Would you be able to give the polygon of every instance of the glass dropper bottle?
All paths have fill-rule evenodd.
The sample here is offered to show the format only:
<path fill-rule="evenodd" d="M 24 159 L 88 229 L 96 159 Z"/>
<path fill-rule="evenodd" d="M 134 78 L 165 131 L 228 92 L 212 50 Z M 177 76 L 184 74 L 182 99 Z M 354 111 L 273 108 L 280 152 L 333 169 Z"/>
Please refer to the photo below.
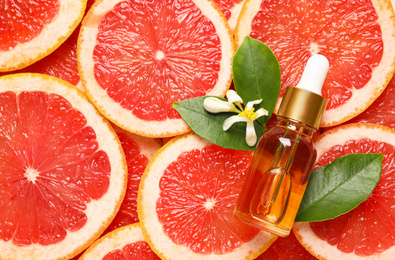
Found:
<path fill-rule="evenodd" d="M 317 54 L 312 56 L 307 63 L 299 83 L 296 87 L 287 87 L 277 114 L 277 121 L 276 125 L 264 133 L 259 140 L 241 192 L 237 201 L 234 215 L 245 223 L 283 237 L 288 235 L 292 227 L 304 193 L 311 171 L 316 159 L 316 152 L 313 146 L 312 135 L 319 127 L 327 102 L 321 95 L 321 91 L 329 66 L 328 60 L 322 55 Z"/>

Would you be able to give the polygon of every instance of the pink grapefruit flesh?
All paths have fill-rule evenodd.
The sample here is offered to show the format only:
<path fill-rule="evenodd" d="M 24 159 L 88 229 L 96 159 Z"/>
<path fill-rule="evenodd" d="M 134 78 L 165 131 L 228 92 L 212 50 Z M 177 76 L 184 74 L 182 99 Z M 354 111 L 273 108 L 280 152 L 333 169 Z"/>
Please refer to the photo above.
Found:
<path fill-rule="evenodd" d="M 357 123 L 355 124 L 346 124 L 332 129 L 319 136 L 316 141 L 317 157 L 316 168 L 329 164 L 335 159 L 343 155 L 359 153 L 380 153 L 384 155 L 381 177 L 378 184 L 370 196 L 355 209 L 334 219 L 320 222 L 300 223 L 295 224 L 294 230 L 298 239 L 313 255 L 327 259 L 338 259 L 342 258 L 353 259 L 378 259 L 392 259 L 395 248 L 394 220 L 395 216 L 395 177 L 395 130 L 376 124 Z"/>
<path fill-rule="evenodd" d="M 179 118 L 179 114 L 171 108 L 173 101 L 204 95 L 212 89 L 218 80 L 219 64 L 221 59 L 220 42 L 214 27 L 208 19 L 200 15 L 201 11 L 190 2 L 172 3 L 157 1 L 143 4 L 136 1 L 126 1 L 118 4 L 102 19 L 97 38 L 97 44 L 94 51 L 95 71 L 96 80 L 112 99 L 126 109 L 131 110 L 138 118 L 148 120 L 163 120 L 167 118 Z M 145 7 L 151 10 L 159 17 L 147 20 L 146 14 L 141 12 Z M 154 76 L 157 80 L 153 81 L 144 75 Z M 190 28 L 181 34 L 179 28 Z M 186 19 L 180 19 L 182 14 L 187 15 Z M 132 92 L 129 85 L 134 85 Z M 158 107 L 161 103 L 165 107 Z M 120 37 L 125 40 L 120 42 Z M 176 12 L 172 11 L 176 8 Z"/>
<path fill-rule="evenodd" d="M 159 222 L 163 224 L 164 231 L 173 241 L 191 248 L 195 253 L 211 254 L 209 253 L 221 254 L 228 253 L 257 235 L 259 230 L 251 228 L 233 217 L 233 208 L 229 206 L 234 204 L 245 176 L 240 173 L 240 168 L 245 169 L 251 160 L 251 154 L 247 152 L 237 152 L 212 145 L 204 148 L 200 151 L 194 150 L 182 154 L 178 160 L 169 165 L 160 181 L 161 195 L 156 204 Z M 210 163 L 216 158 L 221 158 L 225 164 L 214 164 Z M 185 212 L 180 215 L 179 208 L 184 208 Z M 189 224 L 196 219 L 200 219 L 197 223 Z"/>
<path fill-rule="evenodd" d="M 126 158 L 128 170 L 128 183 L 124 199 L 118 212 L 111 224 L 107 227 L 105 234 L 120 227 L 139 222 L 137 210 L 137 198 L 138 190 L 141 178 L 147 164 L 154 154 L 161 146 L 161 144 L 158 140 L 135 135 L 114 126 L 114 129 L 120 140 Z"/>
<path fill-rule="evenodd" d="M 156 256 L 150 248 L 147 242 L 143 241 L 137 241 L 139 242 L 132 243 L 125 246 L 121 249 L 117 249 L 110 252 L 103 257 L 102 260 L 113 260 L 118 259 L 116 260 L 139 259 L 149 259 L 151 260 L 160 259 L 160 258 Z"/>
<path fill-rule="evenodd" d="M 395 129 L 395 75 L 391 80 L 382 94 L 377 98 L 373 104 L 368 107 L 365 111 L 356 117 L 345 123 L 354 123 L 359 122 L 380 124 Z"/>
<path fill-rule="evenodd" d="M 230 29 L 225 18 L 215 3 L 211 0 L 156 1 L 143 3 L 135 0 L 122 1 L 114 0 L 104 0 L 93 5 L 83 22 L 77 49 L 77 58 L 81 79 L 87 94 L 100 111 L 115 124 L 124 129 L 137 134 L 149 137 L 171 137 L 191 130 L 172 107 L 173 102 L 209 94 L 223 96 L 231 83 L 231 64 L 234 51 L 234 44 Z"/>
<path fill-rule="evenodd" d="M 290 235 L 284 238 L 280 237 L 263 253 L 254 260 L 288 260 L 292 259 L 297 260 L 312 260 L 317 259 L 309 253 L 299 242 L 296 238 L 293 232 L 291 231 Z"/>
<path fill-rule="evenodd" d="M 72 255 L 78 253 L 103 231 L 118 210 L 126 185 L 123 153 L 112 129 L 82 93 L 71 85 L 59 79 L 40 74 L 15 74 L 0 77 L 0 155 L 0 231 L 0 258 L 24 259 L 28 256 L 54 259 Z"/>
<path fill-rule="evenodd" d="M 17 1 L 8 2 L 7 6 L 3 6 L 2 11 L 0 14 L 0 27 L 2 32 L 0 35 L 0 51 L 5 51 L 14 48 L 17 44 L 24 43 L 31 40 L 40 34 L 44 27 L 50 23 L 59 12 L 59 1 L 52 1 L 34 0 L 36 1 L 16 2 Z"/>
<path fill-rule="evenodd" d="M 352 153 L 380 153 L 384 154 L 383 166 L 381 178 L 376 188 L 366 201 L 350 213 L 341 216 L 335 219 L 322 222 L 311 223 L 311 227 L 318 237 L 326 241 L 332 245 L 336 245 L 338 249 L 344 252 L 354 252 L 358 255 L 367 256 L 387 249 L 395 244 L 395 237 L 393 233 L 395 229 L 393 222 L 395 218 L 395 212 L 393 208 L 395 204 L 395 190 L 391 189 L 395 184 L 393 176 L 395 172 L 395 165 L 393 161 L 395 157 L 395 147 L 388 143 L 367 139 L 351 140 L 341 146 L 335 146 L 319 158 L 316 165 L 319 167 L 332 162 L 334 158 Z M 346 236 L 347 232 L 350 235 Z"/>
<path fill-rule="evenodd" d="M 121 227 L 109 233 L 102 237 L 89 247 L 79 259 L 82 260 L 98 260 L 96 259 L 105 260 L 155 260 L 160 259 L 150 248 L 145 240 L 139 223 L 134 223 L 134 224 Z"/>
<path fill-rule="evenodd" d="M 0 71 L 7 72 L 17 70 L 28 66 L 47 56 L 54 51 L 71 35 L 78 25 L 82 18 L 86 7 L 86 0 L 57 0 L 53 1 L 37 0 L 28 0 L 24 1 L 9 1 L 3 2 L 0 6 Z"/>
<path fill-rule="evenodd" d="M 247 0 L 240 15 L 235 33 L 237 46 L 248 35 L 259 40 L 268 45 L 276 56 L 280 63 L 282 84 L 280 98 L 284 93 L 287 86 L 297 86 L 307 61 L 313 54 L 321 54 L 327 57 L 330 67 L 322 90 L 323 96 L 329 100 L 321 125 L 325 127 L 337 125 L 354 117 L 365 110 L 384 90 L 395 71 L 395 16 L 389 1 L 374 0 L 352 1 L 299 1 Z"/>
<path fill-rule="evenodd" d="M 140 222 L 147 241 L 151 247 L 160 257 L 168 259 L 176 259 L 180 254 L 191 259 L 196 259 L 200 257 L 214 259 L 249 259 L 257 256 L 275 240 L 274 236 L 244 224 L 233 216 L 233 212 L 236 200 L 241 188 L 247 168 L 252 158 L 252 154 L 248 151 L 239 151 L 227 149 L 214 145 L 193 134 L 189 134 L 174 138 L 164 145 L 149 162 L 141 180 L 138 198 L 138 211 Z"/>

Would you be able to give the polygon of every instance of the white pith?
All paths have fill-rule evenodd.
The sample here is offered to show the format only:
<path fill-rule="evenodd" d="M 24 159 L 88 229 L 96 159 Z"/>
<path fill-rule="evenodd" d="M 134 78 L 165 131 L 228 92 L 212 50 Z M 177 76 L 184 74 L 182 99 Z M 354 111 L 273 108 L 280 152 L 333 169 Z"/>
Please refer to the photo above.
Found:
<path fill-rule="evenodd" d="M 107 234 L 99 239 L 92 245 L 88 249 L 78 260 L 94 260 L 103 259 L 104 256 L 110 252 L 117 249 L 121 249 L 125 246 L 129 244 L 141 241 L 145 241 L 143 234 L 140 227 L 140 223 L 137 223 L 125 226 L 124 226 L 113 231 Z"/>
<path fill-rule="evenodd" d="M 204 208 L 208 211 L 213 209 L 216 203 L 216 200 L 213 198 L 209 199 L 208 198 L 204 204 L 203 203 Z"/>
<path fill-rule="evenodd" d="M 231 15 L 228 21 L 230 27 L 232 31 L 234 31 L 236 27 L 237 21 L 238 18 L 243 5 L 245 1 L 246 0 L 244 0 L 239 3 L 234 5 L 229 11 L 231 12 Z"/>
<path fill-rule="evenodd" d="M 34 185 L 36 180 L 39 175 L 39 171 L 36 170 L 32 168 L 27 168 L 25 172 L 25 177 L 26 177 L 28 181 L 32 182 Z"/>
<path fill-rule="evenodd" d="M 27 42 L 18 44 L 15 47 L 8 51 L 0 52 L 0 71 L 6 71 L 12 69 L 17 69 L 25 67 L 37 60 L 49 54 L 62 44 L 72 33 L 82 19 L 86 5 L 86 1 L 80 0 L 59 0 L 59 12 L 49 24 L 45 26 L 39 36 Z"/>
<path fill-rule="evenodd" d="M 164 55 L 163 51 L 157 51 L 156 56 L 156 60 L 160 61 L 164 59 L 165 57 L 165 53 Z"/>

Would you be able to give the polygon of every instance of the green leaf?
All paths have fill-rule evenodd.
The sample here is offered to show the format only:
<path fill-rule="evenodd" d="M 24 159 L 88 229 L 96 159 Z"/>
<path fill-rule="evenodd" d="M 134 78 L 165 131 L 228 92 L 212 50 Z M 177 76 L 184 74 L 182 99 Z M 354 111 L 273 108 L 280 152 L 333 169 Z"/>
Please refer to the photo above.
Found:
<path fill-rule="evenodd" d="M 243 41 L 233 58 L 233 80 L 236 91 L 243 100 L 244 104 L 250 101 L 262 99 L 262 102 L 259 106 L 269 111 L 269 115 L 264 117 L 263 123 L 266 123 L 269 119 L 275 107 L 281 88 L 281 78 L 280 67 L 277 59 L 268 46 L 260 41 L 247 36 Z"/>
<path fill-rule="evenodd" d="M 297 215 L 295 221 L 302 222 L 314 222 L 332 219 L 342 214 L 346 213 L 355 208 L 367 198 L 372 192 L 376 186 L 380 178 L 382 167 L 383 154 L 350 154 L 338 158 L 331 163 L 312 172 L 309 182 Z"/>
<path fill-rule="evenodd" d="M 207 112 L 203 106 L 204 99 L 208 96 L 204 96 L 173 103 L 173 108 L 177 110 L 183 119 L 191 128 L 195 133 L 213 143 L 223 147 L 238 150 L 248 150 L 255 149 L 255 146 L 251 147 L 247 145 L 245 141 L 246 131 L 246 123 L 244 122 L 235 123 L 228 131 L 223 131 L 222 127 L 224 120 L 231 116 L 238 115 L 234 113 L 221 113 L 215 114 Z M 257 122 L 254 121 L 257 137 L 259 138 L 265 130 L 265 128 Z"/>
<path fill-rule="evenodd" d="M 259 118 L 253 122 L 258 140 L 266 129 L 264 125 L 268 120 L 273 111 L 279 95 L 281 84 L 281 78 L 279 64 L 276 58 L 268 46 L 257 40 L 247 37 L 239 48 L 234 57 L 232 66 L 236 91 L 243 100 L 244 106 L 250 101 L 262 99 L 262 103 L 255 106 L 256 110 L 262 107 L 269 111 L 269 116 Z M 203 106 L 203 102 L 206 97 L 199 97 L 178 102 L 173 103 L 173 108 L 177 110 L 183 119 L 191 128 L 195 133 L 215 144 L 222 146 L 226 148 L 241 150 L 250 150 L 256 148 L 247 145 L 245 141 L 246 131 L 246 122 L 241 122 L 235 123 L 227 131 L 223 131 L 223 123 L 228 117 L 237 115 L 234 113 L 220 113 L 216 114 L 207 112 Z"/>

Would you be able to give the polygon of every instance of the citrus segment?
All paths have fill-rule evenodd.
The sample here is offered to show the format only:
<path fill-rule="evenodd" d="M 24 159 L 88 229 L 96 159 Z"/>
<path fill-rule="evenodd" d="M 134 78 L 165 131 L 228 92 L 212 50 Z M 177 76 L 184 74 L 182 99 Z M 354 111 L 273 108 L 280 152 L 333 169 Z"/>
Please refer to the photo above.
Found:
<path fill-rule="evenodd" d="M 91 246 L 87 250 L 79 259 L 82 260 L 101 260 L 124 259 L 159 259 L 151 249 L 145 240 L 139 224 L 138 222 L 134 224 L 125 226 L 117 229 L 113 231 L 102 237 L 98 240 Z"/>
<path fill-rule="evenodd" d="M 107 233 L 120 227 L 138 222 L 137 205 L 137 197 L 140 180 L 143 173 L 148 162 L 161 146 L 161 144 L 158 140 L 144 137 L 133 134 L 114 126 L 113 127 L 119 138 L 126 158 L 128 170 L 128 180 L 127 187 L 124 199 L 118 212 L 111 224 L 108 227 L 105 232 Z"/>
<path fill-rule="evenodd" d="M 61 45 L 52 53 L 36 62 L 31 65 L 19 70 L 15 70 L 11 72 L 0 72 L 0 76 L 7 75 L 13 73 L 24 73 L 28 72 L 33 73 L 40 73 L 48 75 L 57 77 L 66 81 L 76 86 L 81 90 L 83 90 L 83 87 L 80 81 L 77 64 L 77 41 L 80 27 L 77 27 L 72 34 L 68 37 L 66 41 Z M 94 0 L 88 0 L 86 7 L 88 10 L 92 4 L 93 4 Z"/>
<path fill-rule="evenodd" d="M 292 230 L 288 237 L 280 237 L 263 253 L 254 260 L 289 260 L 293 259 L 298 260 L 312 260 L 317 259 L 309 253 L 299 242 L 296 238 Z"/>
<path fill-rule="evenodd" d="M 5 33 L 1 35 L 0 47 L 0 51 L 6 51 L 13 48 L 20 43 L 24 43 L 38 36 L 42 32 L 43 28 L 49 24 L 59 12 L 59 1 L 30 1 L 23 5 L 17 2 L 10 2 L 6 7 L 4 6 L 1 14 L 2 28 L 4 29 Z M 23 12 L 21 15 L 21 8 Z M 34 15 L 41 14 L 38 16 Z"/>
<path fill-rule="evenodd" d="M 83 88 L 80 83 L 80 78 L 78 72 L 76 54 L 76 48 L 78 35 L 78 31 L 75 31 L 64 43 L 53 52 L 51 54 L 29 66 L 22 69 L 10 72 L 0 73 L 0 76 L 7 75 L 13 73 L 24 73 L 28 72 L 35 73 L 40 73 L 48 75 L 57 77 L 66 81 L 78 87 L 83 91 Z"/>
<path fill-rule="evenodd" d="M 354 117 L 365 110 L 382 92 L 394 73 L 395 59 L 395 17 L 389 1 L 385 0 L 341 1 L 311 1 L 307 3 L 298 1 L 248 0 L 242 9 L 235 33 L 236 45 L 240 45 L 245 36 L 249 35 L 268 45 L 280 62 L 282 83 L 281 98 L 287 86 L 296 86 L 299 81 L 305 65 L 309 57 L 318 53 L 328 57 L 330 68 L 322 92 L 324 97 L 328 98 L 328 104 L 321 125 L 326 126 L 336 125 Z"/>
<path fill-rule="evenodd" d="M 134 133 L 151 137 L 163 137 L 172 136 L 189 131 L 188 127 L 172 107 L 173 102 L 208 94 L 223 95 L 229 87 L 231 79 L 231 62 L 234 51 L 232 35 L 225 19 L 215 3 L 207 0 L 201 1 L 186 0 L 180 1 L 154 1 L 150 2 L 105 0 L 92 6 L 83 22 L 78 44 L 77 57 L 82 82 L 89 97 L 104 115 L 120 127 Z"/>
<path fill-rule="evenodd" d="M 15 74 L 0 77 L 0 152 L 0 208 L 0 257 L 8 259 L 55 259 L 73 256 L 84 249 L 100 235 L 115 215 L 123 198 L 126 185 L 126 167 L 119 141 L 109 124 L 88 101 L 84 94 L 66 82 L 56 78 L 39 74 Z"/>
<path fill-rule="evenodd" d="M 197 259 L 201 258 L 210 259 L 251 259 L 257 256 L 275 240 L 274 236 L 249 226 L 236 219 L 233 215 L 234 206 L 252 156 L 249 151 L 239 151 L 227 149 L 214 145 L 194 134 L 188 134 L 171 140 L 157 152 L 146 168 L 141 181 L 138 196 L 138 213 L 143 232 L 152 249 L 161 257 L 167 259 L 176 259 L 181 255 L 189 259 Z"/>
<path fill-rule="evenodd" d="M 86 0 L 73 0 L 69 1 L 63 0 L 52 1 L 38 0 L 30 0 L 21 2 L 15 1 L 4 3 L 0 7 L 2 11 L 0 14 L 0 31 L 2 32 L 0 36 L 0 71 L 7 71 L 19 69 L 25 67 L 46 56 L 52 52 L 57 48 L 70 36 L 81 20 L 86 6 Z"/>
<path fill-rule="evenodd" d="M 373 104 L 368 107 L 365 111 L 346 123 L 354 123 L 359 122 L 380 124 L 395 129 L 395 109 L 394 111 L 395 105 L 395 75 L 391 80 L 382 94 L 377 98 Z"/>
<path fill-rule="evenodd" d="M 227 20 L 232 31 L 235 29 L 238 17 L 245 0 L 225 0 L 227 1 L 219 0 L 215 0 L 221 10 L 224 14 Z"/>
<path fill-rule="evenodd" d="M 298 223 L 293 227 L 298 239 L 305 248 L 317 257 L 327 259 L 356 259 L 360 258 L 389 259 L 393 258 L 395 241 L 394 226 L 395 213 L 394 209 L 395 201 L 394 181 L 395 165 L 395 130 L 381 125 L 359 123 L 340 126 L 324 133 L 316 140 L 317 158 L 316 168 L 326 165 L 338 157 L 352 153 L 382 153 L 384 157 L 381 178 L 373 192 L 366 200 L 353 210 L 332 220 L 313 223 Z"/>

